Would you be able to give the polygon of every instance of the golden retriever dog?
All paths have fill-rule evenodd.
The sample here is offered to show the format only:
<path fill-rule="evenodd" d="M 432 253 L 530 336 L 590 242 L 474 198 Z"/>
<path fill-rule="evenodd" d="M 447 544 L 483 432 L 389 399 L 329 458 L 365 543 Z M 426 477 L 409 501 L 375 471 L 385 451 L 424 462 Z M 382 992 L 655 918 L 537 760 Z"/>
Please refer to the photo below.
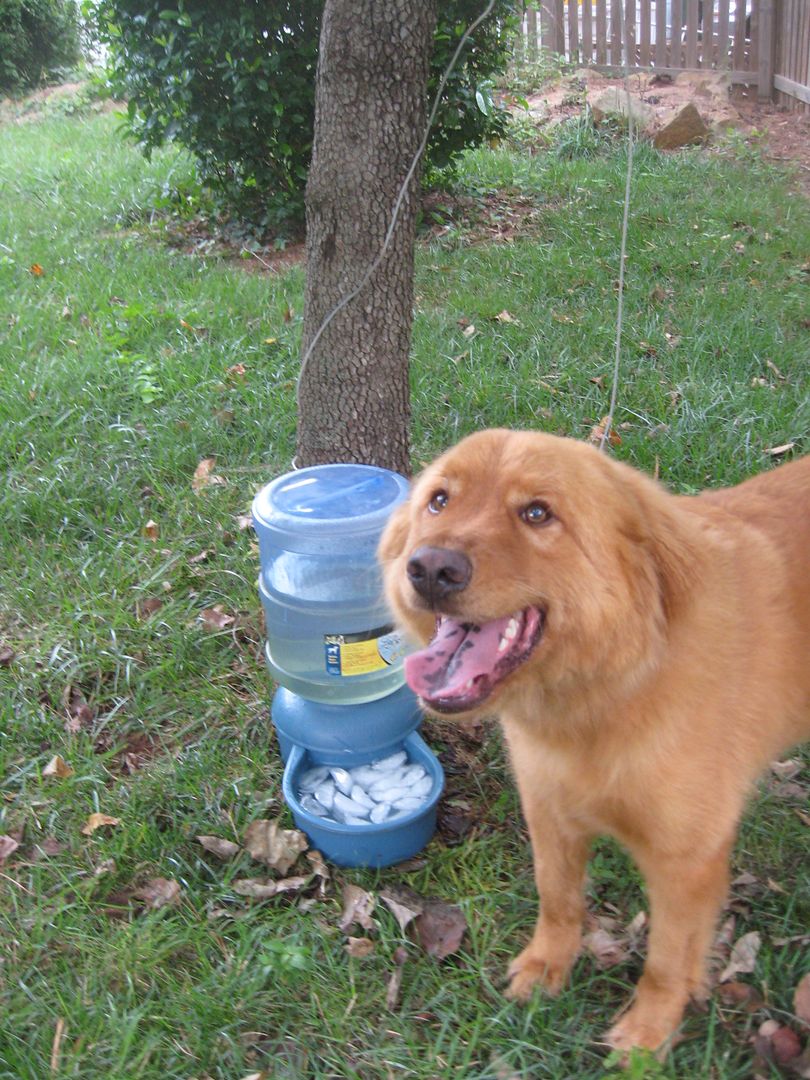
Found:
<path fill-rule="evenodd" d="M 510 966 L 508 996 L 525 1001 L 536 985 L 553 994 L 560 989 L 580 949 L 585 869 L 592 838 L 609 833 L 628 849 L 644 876 L 651 910 L 648 956 L 634 999 L 606 1036 L 610 1046 L 665 1049 L 678 1027 L 687 1000 L 704 989 L 706 957 L 727 888 L 729 856 L 746 798 L 765 763 L 810 734 L 810 457 L 789 463 L 732 488 L 676 497 L 649 477 L 581 442 L 538 433 L 489 430 L 468 437 L 425 469 L 383 533 L 379 552 L 388 600 L 401 626 L 424 647 L 406 659 L 406 679 L 429 711 L 442 715 L 499 714 L 533 848 L 540 912 L 531 940 Z"/>

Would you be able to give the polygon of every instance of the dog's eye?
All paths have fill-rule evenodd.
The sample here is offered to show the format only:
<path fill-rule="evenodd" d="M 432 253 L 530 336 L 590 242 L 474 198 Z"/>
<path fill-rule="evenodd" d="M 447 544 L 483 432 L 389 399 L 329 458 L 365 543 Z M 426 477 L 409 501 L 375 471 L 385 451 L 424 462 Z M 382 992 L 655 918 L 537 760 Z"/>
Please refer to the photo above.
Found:
<path fill-rule="evenodd" d="M 522 510 L 520 516 L 528 525 L 543 525 L 548 523 L 552 518 L 552 514 L 549 507 L 543 502 L 536 501 L 531 503 Z"/>
<path fill-rule="evenodd" d="M 448 497 L 446 492 L 442 490 L 439 490 L 432 495 L 428 503 L 428 510 L 433 514 L 438 514 L 444 509 L 448 501 Z"/>

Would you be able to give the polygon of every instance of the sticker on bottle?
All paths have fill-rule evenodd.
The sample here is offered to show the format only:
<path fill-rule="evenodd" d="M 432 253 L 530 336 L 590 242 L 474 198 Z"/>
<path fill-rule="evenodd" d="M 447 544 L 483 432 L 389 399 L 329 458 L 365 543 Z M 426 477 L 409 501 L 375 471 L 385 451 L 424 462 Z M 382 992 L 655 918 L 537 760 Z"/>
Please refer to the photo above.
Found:
<path fill-rule="evenodd" d="M 353 634 L 333 634 L 324 636 L 326 671 L 329 675 L 340 677 L 350 677 L 369 674 L 387 668 L 400 660 L 404 654 L 402 638 L 391 626 L 385 626 L 368 632 Z"/>

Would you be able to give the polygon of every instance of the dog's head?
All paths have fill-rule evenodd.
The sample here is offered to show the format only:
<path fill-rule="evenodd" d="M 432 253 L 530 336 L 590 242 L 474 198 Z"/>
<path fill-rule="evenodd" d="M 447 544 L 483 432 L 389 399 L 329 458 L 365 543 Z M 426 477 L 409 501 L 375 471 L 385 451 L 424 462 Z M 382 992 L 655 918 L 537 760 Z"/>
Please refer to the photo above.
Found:
<path fill-rule="evenodd" d="M 406 659 L 406 679 L 428 707 L 439 713 L 470 712 L 514 692 L 530 680 L 533 688 L 560 693 L 569 681 L 619 678 L 647 663 L 662 644 L 667 616 L 682 584 L 681 556 L 666 533 L 659 511 L 671 498 L 643 475 L 613 461 L 584 443 L 539 433 L 490 430 L 468 437 L 429 466 L 415 482 L 409 500 L 395 512 L 382 537 L 379 550 L 387 598 L 400 624 L 425 648 Z"/>

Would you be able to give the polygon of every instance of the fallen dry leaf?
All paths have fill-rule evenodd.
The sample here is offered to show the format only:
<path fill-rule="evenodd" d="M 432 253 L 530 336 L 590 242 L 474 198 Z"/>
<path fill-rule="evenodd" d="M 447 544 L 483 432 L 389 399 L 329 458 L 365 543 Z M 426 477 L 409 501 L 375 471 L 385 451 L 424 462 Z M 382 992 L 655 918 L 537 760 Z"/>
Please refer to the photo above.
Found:
<path fill-rule="evenodd" d="M 46 777 L 69 778 L 75 774 L 75 770 L 66 763 L 61 756 L 55 754 L 43 769 L 42 776 Z"/>
<path fill-rule="evenodd" d="M 377 928 L 372 916 L 375 905 L 375 899 L 372 893 L 368 892 L 353 884 L 345 884 L 342 891 L 343 905 L 344 905 L 339 924 L 340 930 L 345 933 L 356 923 L 364 929 L 373 933 Z"/>
<path fill-rule="evenodd" d="M 770 763 L 770 770 L 779 778 L 785 780 L 791 780 L 801 772 L 803 768 L 803 763 L 800 759 L 794 758 L 781 761 L 774 761 Z"/>
<path fill-rule="evenodd" d="M 15 851 L 19 848 L 19 842 L 13 838 L 7 835 L 0 835 L 0 865 Z"/>
<path fill-rule="evenodd" d="M 458 950 L 467 928 L 466 918 L 460 908 L 441 900 L 428 899 L 424 903 L 423 912 L 414 920 L 419 942 L 427 954 L 441 960 Z"/>
<path fill-rule="evenodd" d="M 380 898 L 393 914 L 396 919 L 401 931 L 404 932 L 409 924 L 423 912 L 424 906 L 421 897 L 414 891 L 405 887 L 386 889 L 380 892 Z"/>
<path fill-rule="evenodd" d="M 404 966 L 408 958 L 407 950 L 403 946 L 399 946 L 394 953 L 395 968 L 392 971 L 389 976 L 386 992 L 386 1006 L 389 1011 L 394 1011 L 398 1003 L 401 986 L 404 970 Z"/>
<path fill-rule="evenodd" d="M 173 905 L 179 901 L 181 894 L 181 886 L 176 880 L 157 877 L 146 882 L 135 890 L 132 895 L 134 899 L 138 900 L 146 907 L 153 910 L 157 910 L 163 907 Z"/>
<path fill-rule="evenodd" d="M 118 826 L 120 823 L 120 819 L 100 813 L 94 813 L 89 816 L 85 826 L 81 829 L 81 833 L 88 836 L 93 834 L 97 829 L 107 826 Z"/>
<path fill-rule="evenodd" d="M 518 320 L 507 310 L 503 310 L 493 318 L 495 322 L 506 323 L 518 324 Z"/>
<path fill-rule="evenodd" d="M 793 1010 L 796 1016 L 805 1024 L 810 1025 L 810 972 L 803 976 L 795 989 L 793 1003 Z"/>
<path fill-rule="evenodd" d="M 81 690 L 69 683 L 65 688 L 62 695 L 62 704 L 67 714 L 68 719 L 65 726 L 67 730 L 76 733 L 86 726 L 90 726 L 95 718 L 95 712 L 89 704 Z"/>
<path fill-rule="evenodd" d="M 213 469 L 216 462 L 215 457 L 207 458 L 201 460 L 196 468 L 192 478 L 191 485 L 195 494 L 200 494 L 207 488 L 211 486 L 224 485 L 226 482 L 223 477 L 214 474 Z"/>
<path fill-rule="evenodd" d="M 5 644 L 0 644 L 0 667 L 8 667 L 12 663 L 16 656 L 16 654 L 10 646 Z"/>
<path fill-rule="evenodd" d="M 588 438 L 590 442 L 597 445 L 601 444 L 604 438 L 610 419 L 609 415 L 605 415 L 599 422 L 592 427 Z M 621 438 L 612 426 L 611 426 L 607 441 L 612 445 L 618 445 L 622 442 Z"/>
<path fill-rule="evenodd" d="M 157 597 L 147 597 L 136 601 L 135 607 L 136 617 L 139 621 L 143 621 L 159 611 L 163 605 L 163 600 Z"/>
<path fill-rule="evenodd" d="M 226 861 L 232 859 L 239 853 L 241 849 L 239 845 L 226 839 L 210 835 L 198 835 L 196 838 L 205 850 Z"/>
<path fill-rule="evenodd" d="M 792 1029 L 773 1020 L 766 1020 L 760 1027 L 753 1041 L 757 1054 L 766 1061 L 772 1062 L 778 1066 L 787 1066 L 801 1054 L 801 1043 L 799 1037 Z"/>
<path fill-rule="evenodd" d="M 720 1001 L 729 1006 L 749 1012 L 755 1012 L 763 1006 L 764 1002 L 762 997 L 758 990 L 752 985 L 736 981 L 722 983 L 716 990 L 716 994 Z"/>
<path fill-rule="evenodd" d="M 728 963 L 721 974 L 719 981 L 723 983 L 731 979 L 739 973 L 752 973 L 755 969 L 757 956 L 761 946 L 761 935 L 756 931 L 751 931 L 738 939 L 733 945 Z"/>
<path fill-rule="evenodd" d="M 326 894 L 327 885 L 330 879 L 330 872 L 320 852 L 316 850 L 311 850 L 306 852 L 306 858 L 310 863 L 312 868 L 312 872 L 319 880 L 317 893 L 323 898 Z"/>
<path fill-rule="evenodd" d="M 233 890 L 239 895 L 257 899 L 268 899 L 282 893 L 301 891 L 312 879 L 312 875 L 304 875 L 275 880 L 271 879 L 237 879 L 232 886 Z"/>
<path fill-rule="evenodd" d="M 205 609 L 201 611 L 199 618 L 206 630 L 221 630 L 226 628 L 234 623 L 235 617 L 224 612 L 220 603 L 211 608 Z"/>
<path fill-rule="evenodd" d="M 33 263 L 29 268 L 29 272 L 34 276 L 38 277 L 44 275 L 44 270 L 42 266 L 37 263 Z"/>
<path fill-rule="evenodd" d="M 287 830 L 280 827 L 277 821 L 258 819 L 249 825 L 244 836 L 244 844 L 253 859 L 266 864 L 281 875 L 285 875 L 298 858 L 300 854 L 308 848 L 308 842 L 304 834 L 297 830 Z"/>
<path fill-rule="evenodd" d="M 789 442 L 778 446 L 770 448 L 765 448 L 763 452 L 773 457 L 781 456 L 789 452 L 795 448 L 795 442 Z"/>
<path fill-rule="evenodd" d="M 152 519 L 149 519 L 142 528 L 142 532 L 144 537 L 154 542 L 159 538 L 159 524 Z"/>
<path fill-rule="evenodd" d="M 365 959 L 375 951 L 375 944 L 371 939 L 354 937 L 349 936 L 344 946 L 346 953 L 350 956 L 357 959 Z"/>
<path fill-rule="evenodd" d="M 240 531 L 252 530 L 254 527 L 253 519 L 251 514 L 244 514 L 242 515 L 237 515 L 235 519 L 239 530 Z"/>
<path fill-rule="evenodd" d="M 599 927 L 586 934 L 583 939 L 583 944 L 595 959 L 598 967 L 603 970 L 625 962 L 629 956 L 628 950 L 620 939 L 612 935 L 604 928 Z"/>

